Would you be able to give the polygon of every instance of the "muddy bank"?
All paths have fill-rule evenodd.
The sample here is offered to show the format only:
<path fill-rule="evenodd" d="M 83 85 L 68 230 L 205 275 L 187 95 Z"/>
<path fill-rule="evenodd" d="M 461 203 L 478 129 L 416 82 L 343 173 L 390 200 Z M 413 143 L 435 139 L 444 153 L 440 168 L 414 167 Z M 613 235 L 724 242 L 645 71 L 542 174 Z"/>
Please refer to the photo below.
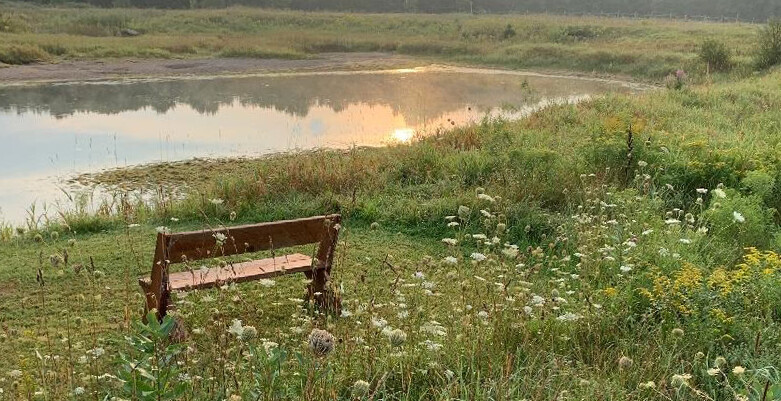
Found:
<path fill-rule="evenodd" d="M 306 59 L 277 59 L 231 58 L 176 60 L 144 59 L 133 59 L 102 61 L 65 61 L 54 64 L 35 64 L 19 66 L 11 66 L 3 65 L 0 69 L 0 85 L 7 85 L 60 82 L 110 80 L 133 78 L 170 78 L 196 76 L 251 74 L 269 72 L 335 70 L 360 70 L 398 68 L 420 65 L 421 59 L 385 53 L 325 53 Z"/>

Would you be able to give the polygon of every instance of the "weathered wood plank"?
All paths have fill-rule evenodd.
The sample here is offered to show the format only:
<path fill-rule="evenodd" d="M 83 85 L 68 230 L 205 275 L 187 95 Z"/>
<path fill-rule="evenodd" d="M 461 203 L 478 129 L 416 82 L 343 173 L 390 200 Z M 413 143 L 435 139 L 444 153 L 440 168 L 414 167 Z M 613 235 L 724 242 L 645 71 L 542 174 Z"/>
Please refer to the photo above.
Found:
<path fill-rule="evenodd" d="M 196 261 L 202 259 L 275 249 L 307 244 L 318 243 L 325 237 L 329 236 L 329 221 L 338 219 L 339 215 L 332 215 L 265 223 L 261 224 L 238 226 L 213 230 L 192 231 L 165 235 L 166 247 L 166 255 L 170 263 L 181 263 L 185 261 Z M 222 235 L 226 236 L 222 246 L 218 246 L 217 237 Z"/>
<path fill-rule="evenodd" d="M 233 282 L 242 282 L 277 276 L 292 273 L 298 273 L 312 270 L 312 258 L 302 254 L 291 254 L 271 258 L 231 264 L 224 267 L 218 267 L 173 273 L 169 273 L 169 287 L 171 291 L 182 290 L 188 290 L 213 287 Z"/>

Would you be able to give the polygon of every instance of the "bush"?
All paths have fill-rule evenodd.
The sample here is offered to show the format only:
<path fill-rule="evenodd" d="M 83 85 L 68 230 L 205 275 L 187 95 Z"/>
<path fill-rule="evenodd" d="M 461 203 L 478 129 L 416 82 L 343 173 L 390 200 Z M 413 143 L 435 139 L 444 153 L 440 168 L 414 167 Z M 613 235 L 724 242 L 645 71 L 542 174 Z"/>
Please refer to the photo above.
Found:
<path fill-rule="evenodd" d="M 775 187 L 775 178 L 766 171 L 756 170 L 754 171 L 749 171 L 741 182 L 742 187 L 747 190 L 751 194 L 759 197 L 767 202 L 772 201 L 773 194 Z"/>
<path fill-rule="evenodd" d="M 707 39 L 700 45 L 699 58 L 708 65 L 709 70 L 719 72 L 727 71 L 732 68 L 731 53 L 725 44 L 719 41 L 711 39 Z"/>
<path fill-rule="evenodd" d="M 4 48 L 0 47 L 0 62 L 7 64 L 11 64 L 20 65 L 43 61 L 49 58 L 49 54 L 39 47 L 31 45 L 13 45 Z"/>
<path fill-rule="evenodd" d="M 766 207 L 760 197 L 755 195 L 744 196 L 733 190 L 721 192 L 726 194 L 725 198 L 713 197 L 709 209 L 704 212 L 703 216 L 710 226 L 710 233 L 724 245 L 721 249 L 740 249 L 748 246 L 767 247 L 772 240 L 774 227 L 774 210 Z"/>
<path fill-rule="evenodd" d="M 507 25 L 504 31 L 503 30 L 502 38 L 506 40 L 516 36 L 516 32 L 512 25 L 511 24 L 507 24 Z"/>
<path fill-rule="evenodd" d="M 759 34 L 759 42 L 757 52 L 755 56 L 755 64 L 758 69 L 765 69 L 781 63 L 781 19 L 778 19 L 769 21 L 767 26 L 762 29 Z"/>

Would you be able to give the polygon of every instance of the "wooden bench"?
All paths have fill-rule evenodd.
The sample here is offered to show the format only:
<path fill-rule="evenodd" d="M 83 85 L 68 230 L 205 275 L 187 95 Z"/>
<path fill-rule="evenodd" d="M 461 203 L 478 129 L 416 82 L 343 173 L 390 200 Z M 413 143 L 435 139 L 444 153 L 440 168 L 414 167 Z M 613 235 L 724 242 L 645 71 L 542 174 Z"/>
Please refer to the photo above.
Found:
<path fill-rule="evenodd" d="M 221 286 L 228 283 L 254 280 L 292 273 L 304 273 L 311 281 L 307 290 L 307 297 L 314 300 L 321 308 L 338 308 L 338 299 L 327 291 L 326 284 L 329 279 L 342 216 L 335 214 L 331 215 L 207 230 L 176 233 L 158 233 L 151 277 L 138 279 L 146 297 L 146 311 L 156 309 L 160 319 L 168 312 L 171 291 L 182 291 Z M 169 266 L 178 263 L 186 263 L 213 258 L 268 250 L 272 250 L 272 257 L 240 263 L 229 263 L 220 267 L 169 273 Z M 277 249 L 307 244 L 318 244 L 315 259 L 299 253 L 280 256 L 273 255 Z"/>

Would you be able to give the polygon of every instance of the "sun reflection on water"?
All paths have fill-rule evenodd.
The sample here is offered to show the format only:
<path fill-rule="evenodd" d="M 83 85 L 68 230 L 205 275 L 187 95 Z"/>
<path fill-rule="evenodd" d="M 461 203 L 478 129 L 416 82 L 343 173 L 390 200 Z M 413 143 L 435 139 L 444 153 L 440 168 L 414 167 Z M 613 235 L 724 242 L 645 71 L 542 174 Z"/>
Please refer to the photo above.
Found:
<path fill-rule="evenodd" d="M 393 131 L 392 135 L 392 139 L 397 142 L 404 143 L 410 143 L 413 138 L 415 133 L 414 129 L 410 128 L 398 128 Z"/>

